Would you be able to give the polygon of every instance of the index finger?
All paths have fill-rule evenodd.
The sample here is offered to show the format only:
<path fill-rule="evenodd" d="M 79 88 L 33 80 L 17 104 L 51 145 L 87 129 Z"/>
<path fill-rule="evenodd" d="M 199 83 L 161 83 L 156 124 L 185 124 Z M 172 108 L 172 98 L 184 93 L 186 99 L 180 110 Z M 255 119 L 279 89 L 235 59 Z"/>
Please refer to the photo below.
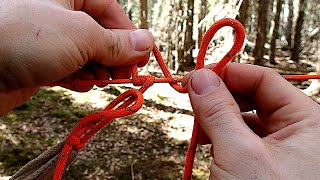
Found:
<path fill-rule="evenodd" d="M 320 106 L 287 81 L 276 72 L 268 68 L 245 64 L 229 63 L 220 74 L 220 76 L 224 81 L 229 90 L 233 94 L 248 97 L 252 97 L 257 107 L 257 112 L 260 119 L 268 128 L 270 131 L 274 132 L 287 126 L 307 118 L 306 116 L 310 115 L 319 114 Z"/>
<path fill-rule="evenodd" d="M 119 4 L 114 0 L 82 0 L 78 1 L 75 1 L 75 5 L 74 6 L 75 10 L 81 10 L 85 12 L 95 19 L 100 25 L 106 28 L 111 29 L 136 29 L 136 27 L 124 12 Z"/>
<path fill-rule="evenodd" d="M 76 11 L 77 10 L 81 10 L 85 12 L 95 19 L 99 24 L 105 28 L 112 29 L 137 29 L 136 27 L 124 12 L 121 7 L 116 0 L 82 0 L 80 1 L 76 1 L 74 6 Z M 111 67 L 111 72 L 120 72 L 120 71 L 125 74 L 122 76 L 126 78 L 130 77 L 130 67 L 124 66 L 126 67 Z M 147 57 L 142 58 L 138 64 L 138 67 L 146 65 L 149 59 L 149 56 L 145 56 Z M 112 78 L 121 78 L 123 77 L 119 77 L 112 75 Z M 118 74 L 116 73 L 111 73 L 114 74 Z"/>

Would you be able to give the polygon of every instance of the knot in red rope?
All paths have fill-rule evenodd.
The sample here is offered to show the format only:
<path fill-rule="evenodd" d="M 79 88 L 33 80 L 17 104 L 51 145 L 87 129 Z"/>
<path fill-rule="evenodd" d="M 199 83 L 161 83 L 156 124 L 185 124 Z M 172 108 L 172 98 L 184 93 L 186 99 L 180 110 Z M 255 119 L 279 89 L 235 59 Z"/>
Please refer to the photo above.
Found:
<path fill-rule="evenodd" d="M 176 90 L 182 93 L 186 93 L 187 89 L 179 84 L 182 78 L 173 78 L 164 61 L 160 52 L 156 46 L 153 51 L 155 57 L 164 75 L 164 78 L 157 78 L 153 76 L 139 76 L 138 73 L 137 65 L 133 65 L 131 69 L 132 77 L 131 79 L 118 79 L 96 80 L 79 81 L 74 84 L 81 85 L 95 85 L 104 86 L 108 84 L 131 83 L 136 86 L 141 86 L 140 90 L 129 90 L 121 94 L 114 100 L 102 111 L 88 115 L 81 119 L 68 137 L 60 155 L 54 175 L 54 180 L 58 180 L 61 179 L 68 157 L 72 149 L 80 150 L 85 146 L 85 142 L 106 125 L 114 118 L 123 117 L 134 113 L 142 107 L 144 100 L 142 93 L 155 83 L 168 83 Z M 218 21 L 210 27 L 204 36 L 200 50 L 198 55 L 195 69 L 199 69 L 203 68 L 207 49 L 213 37 L 217 31 L 223 27 L 228 26 L 232 27 L 235 31 L 235 40 L 233 46 L 227 54 L 223 57 L 221 61 L 214 66 L 211 70 L 219 74 L 223 68 L 240 50 L 242 48 L 245 37 L 245 31 L 243 26 L 237 20 L 227 18 Z M 202 144 L 210 143 L 205 139 L 208 139 L 200 127 L 196 120 L 195 120 L 191 139 L 186 156 L 186 159 L 183 180 L 192 180 L 192 170 L 198 141 Z M 308 79 L 312 78 L 311 76 L 299 77 L 291 76 L 286 79 L 293 79 L 304 78 Z M 65 82 L 60 82 L 52 84 L 52 86 L 57 85 L 63 86 Z M 319 79 L 320 75 L 319 74 L 314 77 Z"/>
<path fill-rule="evenodd" d="M 132 77 L 131 79 L 119 79 L 97 80 L 79 81 L 75 83 L 78 85 L 102 85 L 122 83 L 132 83 L 136 86 L 141 86 L 140 90 L 129 90 L 119 96 L 114 100 L 102 111 L 88 115 L 82 118 L 70 134 L 61 152 L 54 175 L 54 180 L 60 180 L 69 155 L 73 148 L 79 150 L 83 148 L 88 139 L 110 122 L 112 119 L 129 115 L 137 111 L 142 107 L 144 100 L 142 93 L 155 83 L 168 83 L 179 92 L 186 93 L 187 89 L 179 84 L 182 78 L 173 78 L 163 59 L 161 53 L 156 46 L 153 51 L 155 57 L 165 77 L 163 78 L 156 78 L 153 76 L 139 76 L 138 73 L 137 65 L 133 65 L 131 69 Z M 232 48 L 225 56 L 212 70 L 218 73 L 234 56 L 241 48 L 244 41 L 245 35 L 244 28 L 238 21 L 231 19 L 222 19 L 209 28 L 203 39 L 197 60 L 196 69 L 204 68 L 204 60 L 208 46 L 217 30 L 225 26 L 232 26 L 235 30 L 235 42 Z M 185 166 L 184 177 L 185 180 L 190 180 L 192 176 L 192 170 L 194 158 L 201 128 L 195 120 L 193 132 L 187 153 Z M 59 83 L 55 83 L 54 85 L 59 85 Z"/>
<path fill-rule="evenodd" d="M 85 143 L 81 143 L 81 139 L 79 137 L 72 135 L 68 137 L 66 141 L 67 145 L 68 144 L 78 151 L 82 149 L 83 147 L 84 149 Z"/>
<path fill-rule="evenodd" d="M 148 82 L 153 84 L 154 82 L 155 77 L 153 76 L 136 76 L 138 77 L 133 77 L 132 80 L 133 85 L 136 86 L 143 86 L 148 80 Z"/>

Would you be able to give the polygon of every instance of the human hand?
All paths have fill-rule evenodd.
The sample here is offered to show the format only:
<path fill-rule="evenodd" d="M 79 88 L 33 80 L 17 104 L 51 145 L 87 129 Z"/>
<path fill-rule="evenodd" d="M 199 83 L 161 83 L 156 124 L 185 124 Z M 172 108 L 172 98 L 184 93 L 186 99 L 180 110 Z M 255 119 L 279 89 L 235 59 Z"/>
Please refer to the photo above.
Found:
<path fill-rule="evenodd" d="M 0 34 L 1 38 L 0 49 L 0 98 L 1 103 L 0 108 L 0 115 L 28 100 L 32 94 L 36 92 L 41 85 L 46 85 L 62 79 L 70 84 L 67 88 L 79 91 L 87 91 L 93 87 L 73 87 L 72 82 L 77 79 L 89 80 L 94 79 L 108 79 L 110 73 L 112 78 L 129 78 L 130 74 L 128 66 L 134 64 L 145 65 L 149 58 L 149 54 L 153 48 L 154 44 L 153 38 L 150 32 L 146 30 L 138 30 L 134 31 L 135 27 L 122 10 L 118 3 L 114 0 L 97 0 L 93 1 L 87 0 L 32 0 L 28 1 L 22 0 L 5 0 L 1 1 L 0 20 Z"/>
<path fill-rule="evenodd" d="M 211 153 L 213 160 L 210 169 L 210 179 L 320 179 L 320 156 L 319 152 L 320 146 L 320 106 L 302 93 L 301 91 L 282 78 L 279 74 L 267 68 L 257 66 L 240 64 L 228 64 L 221 73 L 219 78 L 214 72 L 207 69 L 199 70 L 186 76 L 183 81 L 183 85 L 188 83 L 188 90 L 191 103 L 197 120 L 203 130 L 212 142 L 212 149 Z M 255 110 L 257 114 L 251 113 L 242 113 Z"/>

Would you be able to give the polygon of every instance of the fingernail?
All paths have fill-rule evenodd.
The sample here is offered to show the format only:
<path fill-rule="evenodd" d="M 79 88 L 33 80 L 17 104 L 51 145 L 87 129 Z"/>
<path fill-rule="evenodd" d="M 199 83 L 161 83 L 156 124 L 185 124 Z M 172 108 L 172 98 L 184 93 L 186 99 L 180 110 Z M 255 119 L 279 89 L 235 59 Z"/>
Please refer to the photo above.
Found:
<path fill-rule="evenodd" d="M 220 86 L 220 81 L 217 76 L 214 72 L 208 69 L 204 68 L 204 69 L 199 70 L 194 73 L 191 80 L 191 86 L 195 93 L 199 95 L 205 94 L 213 90 L 214 90 Z"/>
<path fill-rule="evenodd" d="M 151 35 L 150 31 L 142 29 L 138 29 L 131 32 L 131 38 L 133 46 L 133 48 L 137 51 L 144 51 L 148 49 L 154 44 L 154 40 L 152 34 Z"/>

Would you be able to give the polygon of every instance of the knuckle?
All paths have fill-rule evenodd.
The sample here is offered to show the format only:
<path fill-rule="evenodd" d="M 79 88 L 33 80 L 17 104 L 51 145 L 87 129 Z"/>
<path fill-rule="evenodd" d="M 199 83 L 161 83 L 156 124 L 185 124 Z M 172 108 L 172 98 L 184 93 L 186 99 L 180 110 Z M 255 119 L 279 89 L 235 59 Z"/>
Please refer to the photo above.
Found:
<path fill-rule="evenodd" d="M 68 25 L 69 29 L 71 29 L 70 33 L 72 33 L 70 36 L 79 50 L 79 55 L 81 55 L 84 60 L 84 61 L 79 64 L 84 64 L 87 60 L 88 58 L 92 58 L 97 52 L 102 41 L 101 42 L 102 31 L 99 29 L 101 28 L 93 18 L 86 13 L 81 11 L 74 11 L 70 17 L 72 19 L 68 21 L 73 23 L 69 23 Z M 80 19 L 81 21 L 78 20 Z"/>
<path fill-rule="evenodd" d="M 270 75 L 274 75 L 279 76 L 279 73 L 273 69 L 266 67 L 262 67 L 263 70 L 265 75 L 270 76 Z"/>
<path fill-rule="evenodd" d="M 223 97 L 219 97 L 217 98 L 206 100 L 204 101 L 202 110 L 200 112 L 202 113 L 201 116 L 202 117 L 208 121 L 212 123 L 216 123 L 220 122 L 224 120 L 224 118 L 236 115 L 237 113 L 237 105 L 236 103 L 231 101 L 226 101 Z"/>
<path fill-rule="evenodd" d="M 81 11 L 76 11 L 74 12 L 73 13 L 73 24 L 71 28 L 74 30 L 78 31 L 78 33 L 80 33 L 82 37 L 84 37 L 89 41 L 95 39 L 93 38 L 96 38 L 91 36 L 100 35 L 100 34 L 96 32 L 100 32 L 98 28 L 100 28 L 100 27 L 94 19 L 86 13 Z M 80 19 L 81 21 L 78 20 Z"/>
<path fill-rule="evenodd" d="M 120 55 L 121 46 L 122 42 L 120 37 L 117 33 L 110 29 L 107 29 L 104 34 L 105 40 L 104 47 L 107 51 L 109 57 L 113 60 L 117 59 Z"/>

